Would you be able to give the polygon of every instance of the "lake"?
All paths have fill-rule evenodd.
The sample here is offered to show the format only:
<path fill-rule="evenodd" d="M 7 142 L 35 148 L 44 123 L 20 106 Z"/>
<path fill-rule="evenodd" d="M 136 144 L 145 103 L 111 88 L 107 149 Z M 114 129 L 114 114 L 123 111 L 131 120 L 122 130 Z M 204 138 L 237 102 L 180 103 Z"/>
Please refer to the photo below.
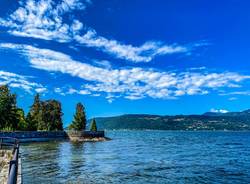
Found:
<path fill-rule="evenodd" d="M 204 132 L 158 131 L 109 131 L 105 134 L 113 140 L 98 143 L 89 142 L 81 144 L 74 144 L 67 141 L 57 142 L 42 143 L 22 144 L 21 149 L 23 180 L 24 184 L 60 183 L 118 183 L 123 184 L 131 183 L 135 184 L 154 183 L 230 183 L 234 184 L 239 183 L 250 183 L 250 132 Z"/>

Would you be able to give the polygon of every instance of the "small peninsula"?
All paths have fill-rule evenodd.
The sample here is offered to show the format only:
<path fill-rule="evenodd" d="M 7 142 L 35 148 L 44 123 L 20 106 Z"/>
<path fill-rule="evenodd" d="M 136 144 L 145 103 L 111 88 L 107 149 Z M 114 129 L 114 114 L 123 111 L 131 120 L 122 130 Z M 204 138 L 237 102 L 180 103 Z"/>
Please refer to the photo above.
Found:
<path fill-rule="evenodd" d="M 19 139 L 24 142 L 45 141 L 61 139 L 68 139 L 72 141 L 100 141 L 109 140 L 105 136 L 104 131 L 98 131 L 95 119 L 92 119 L 92 121 L 89 125 L 89 130 L 86 129 L 87 123 L 85 108 L 82 103 L 77 103 L 76 107 L 75 114 L 72 121 L 69 126 L 65 130 L 63 127 L 63 122 L 62 118 L 63 114 L 61 104 L 58 100 L 53 99 L 42 101 L 39 94 L 35 95 L 33 103 L 30 107 L 29 111 L 26 116 L 23 109 L 17 106 L 16 94 L 12 94 L 10 90 L 7 85 L 2 85 L 0 88 L 0 137 L 11 137 Z"/>

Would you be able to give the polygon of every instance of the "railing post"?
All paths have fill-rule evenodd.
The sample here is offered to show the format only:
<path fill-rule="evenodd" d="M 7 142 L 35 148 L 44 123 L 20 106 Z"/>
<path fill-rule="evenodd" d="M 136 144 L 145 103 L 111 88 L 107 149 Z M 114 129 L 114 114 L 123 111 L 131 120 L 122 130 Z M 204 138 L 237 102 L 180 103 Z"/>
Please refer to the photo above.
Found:
<path fill-rule="evenodd" d="M 12 154 L 14 155 L 15 154 L 16 146 L 14 144 Z"/>
<path fill-rule="evenodd" d="M 17 176 L 18 176 L 18 166 L 19 166 L 19 160 L 18 160 L 19 159 L 19 144 L 18 143 L 16 144 L 16 177 L 15 177 L 15 181 L 17 181 Z M 17 142 L 17 141 L 16 141 Z"/>
<path fill-rule="evenodd" d="M 2 149 L 2 146 L 3 138 L 0 139 L 1 140 L 0 143 L 0 149 Z"/>

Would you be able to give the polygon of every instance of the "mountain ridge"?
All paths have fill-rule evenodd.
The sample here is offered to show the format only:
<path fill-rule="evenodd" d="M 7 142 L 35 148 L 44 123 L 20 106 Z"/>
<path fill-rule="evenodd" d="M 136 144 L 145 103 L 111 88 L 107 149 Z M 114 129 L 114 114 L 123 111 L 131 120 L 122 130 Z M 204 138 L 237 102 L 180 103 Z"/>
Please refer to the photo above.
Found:
<path fill-rule="evenodd" d="M 105 129 L 109 130 L 118 129 L 125 129 L 142 130 L 146 129 L 159 130 L 236 130 L 234 131 L 243 130 L 250 130 L 250 109 L 244 111 L 238 112 L 230 112 L 224 113 L 208 112 L 198 115 L 195 114 L 191 115 L 165 115 L 143 114 L 125 114 L 117 116 L 109 117 L 99 117 L 95 118 L 99 129 Z"/>

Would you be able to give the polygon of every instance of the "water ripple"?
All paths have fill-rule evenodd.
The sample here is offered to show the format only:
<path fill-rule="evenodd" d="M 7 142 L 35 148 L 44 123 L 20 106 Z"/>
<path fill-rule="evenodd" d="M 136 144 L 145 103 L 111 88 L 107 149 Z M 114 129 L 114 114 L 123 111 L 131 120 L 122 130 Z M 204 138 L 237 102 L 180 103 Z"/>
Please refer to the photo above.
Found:
<path fill-rule="evenodd" d="M 249 183 L 250 179 L 250 132 L 200 132 L 156 131 L 109 131 L 108 136 L 113 139 L 112 141 L 93 143 L 75 144 L 68 142 L 56 142 L 29 144 L 25 144 L 21 146 L 21 150 L 23 169 L 23 175 L 24 183 L 30 183 L 34 184 L 51 183 L 55 184 L 66 183 L 94 184 L 103 183 L 114 184 L 119 183 L 132 184 L 157 183 L 161 184 L 169 183 Z"/>

